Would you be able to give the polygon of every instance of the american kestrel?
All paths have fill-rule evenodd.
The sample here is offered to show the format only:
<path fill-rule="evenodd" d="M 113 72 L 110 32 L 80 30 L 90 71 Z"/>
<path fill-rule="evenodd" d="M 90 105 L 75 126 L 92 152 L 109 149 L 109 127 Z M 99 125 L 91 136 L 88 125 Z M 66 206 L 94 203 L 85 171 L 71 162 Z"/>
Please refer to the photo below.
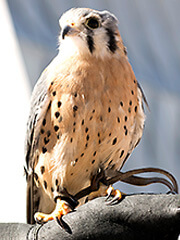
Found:
<path fill-rule="evenodd" d="M 107 11 L 98 11 L 86 8 L 73 8 L 63 14 L 60 20 L 61 33 L 59 39 L 60 45 L 58 54 L 43 72 L 35 87 L 32 95 L 30 116 L 28 122 L 26 148 L 27 175 L 27 217 L 28 223 L 34 223 L 34 213 L 36 221 L 43 222 L 54 219 L 61 221 L 61 216 L 70 212 L 70 207 L 66 200 L 69 196 L 73 196 L 90 185 L 93 177 L 101 169 L 108 178 L 111 171 L 120 170 L 127 159 L 142 137 L 145 117 L 143 109 L 143 95 L 127 57 L 127 53 L 118 30 L 116 17 Z M 105 194 L 105 188 L 101 185 L 100 196 Z M 115 191 L 119 198 L 121 192 Z"/>

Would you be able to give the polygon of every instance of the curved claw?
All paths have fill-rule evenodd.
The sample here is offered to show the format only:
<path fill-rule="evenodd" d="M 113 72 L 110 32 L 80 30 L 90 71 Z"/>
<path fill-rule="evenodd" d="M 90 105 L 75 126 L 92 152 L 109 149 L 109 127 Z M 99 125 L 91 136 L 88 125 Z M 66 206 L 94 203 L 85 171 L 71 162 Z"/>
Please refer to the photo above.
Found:
<path fill-rule="evenodd" d="M 113 195 L 111 195 L 114 189 L 112 186 L 109 186 L 107 190 L 106 189 L 107 196 L 105 201 L 109 201 L 107 200 Z"/>
<path fill-rule="evenodd" d="M 118 202 L 122 199 L 122 192 L 121 194 L 120 190 L 116 189 L 118 190 L 114 189 L 111 185 L 107 190 L 107 196 L 106 200 L 107 202 L 108 200 L 107 204 L 109 205 L 113 203 Z M 112 195 L 113 199 L 109 201 L 108 201 L 110 197 L 111 197 Z"/>
<path fill-rule="evenodd" d="M 60 218 L 56 217 L 56 220 L 59 225 L 67 232 L 71 234 L 72 232 L 70 228 L 67 224 L 68 223 L 64 222 L 63 218 L 62 220 L 62 215 Z"/>
<path fill-rule="evenodd" d="M 70 232 L 68 227 L 62 219 L 62 216 L 65 215 L 71 211 L 71 209 L 67 203 L 59 198 L 57 198 L 56 205 L 56 207 L 52 213 L 48 214 L 47 214 L 40 212 L 35 213 L 34 217 L 36 222 L 40 223 L 44 223 L 53 220 L 53 219 L 57 221 L 59 225 L 63 228 L 68 232 Z"/>

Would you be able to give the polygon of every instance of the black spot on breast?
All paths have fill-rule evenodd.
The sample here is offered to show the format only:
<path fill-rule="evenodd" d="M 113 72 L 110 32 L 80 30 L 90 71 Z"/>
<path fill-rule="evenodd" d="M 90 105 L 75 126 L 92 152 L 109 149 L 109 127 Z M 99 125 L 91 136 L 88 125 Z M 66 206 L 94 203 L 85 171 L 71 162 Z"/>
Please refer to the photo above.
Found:
<path fill-rule="evenodd" d="M 112 144 L 113 145 L 115 145 L 117 141 L 117 138 L 114 138 Z"/>
<path fill-rule="evenodd" d="M 73 128 L 73 132 L 75 132 L 75 128 Z"/>
<path fill-rule="evenodd" d="M 58 108 L 60 108 L 62 103 L 60 102 L 62 101 L 58 101 L 57 104 Z"/>
<path fill-rule="evenodd" d="M 52 81 L 51 84 L 52 85 L 55 83 Z"/>
<path fill-rule="evenodd" d="M 96 154 L 96 150 L 93 154 L 94 157 Z"/>
<path fill-rule="evenodd" d="M 93 109 L 92 113 L 95 113 L 95 109 Z"/>
<path fill-rule="evenodd" d="M 76 124 L 76 122 L 74 122 L 73 125 L 74 127 Z"/>
<path fill-rule="evenodd" d="M 120 104 L 123 108 L 123 102 L 121 100 Z"/>
<path fill-rule="evenodd" d="M 54 192 L 54 188 L 52 186 L 51 188 L 51 192 Z"/>
<path fill-rule="evenodd" d="M 43 119 L 42 125 L 45 126 L 46 124 L 46 119 Z"/>
<path fill-rule="evenodd" d="M 103 121 L 103 119 L 101 115 L 100 117 L 100 121 Z"/>
<path fill-rule="evenodd" d="M 99 140 L 99 144 L 101 144 L 101 140 Z"/>
<path fill-rule="evenodd" d="M 72 137 L 70 140 L 71 144 L 73 140 L 73 139 Z"/>
<path fill-rule="evenodd" d="M 82 158 L 84 155 L 84 153 L 82 153 L 81 156 Z"/>
<path fill-rule="evenodd" d="M 47 151 L 47 148 L 46 147 L 42 147 L 42 151 L 44 155 Z"/>
<path fill-rule="evenodd" d="M 92 160 L 92 164 L 96 163 L 95 162 L 95 160 Z"/>
<path fill-rule="evenodd" d="M 77 97 L 77 93 L 75 91 L 74 96 L 75 97 Z"/>
<path fill-rule="evenodd" d="M 130 114 L 131 112 L 131 108 L 129 106 L 128 111 Z"/>
<path fill-rule="evenodd" d="M 111 28 L 106 28 L 107 36 L 109 37 L 108 46 L 108 47 L 112 53 L 114 53 L 118 47 L 117 46 L 116 40 L 115 37 L 115 32 L 110 29 Z"/>
<path fill-rule="evenodd" d="M 75 162 L 78 162 L 78 158 L 77 159 L 76 157 Z"/>
<path fill-rule="evenodd" d="M 45 137 L 44 140 L 45 145 L 49 143 L 50 140 Z"/>
<path fill-rule="evenodd" d="M 129 134 L 128 133 L 128 131 L 126 125 L 124 125 L 125 135 Z"/>
<path fill-rule="evenodd" d="M 56 125 L 55 124 L 54 129 L 56 132 L 59 130 L 59 127 Z"/>
<path fill-rule="evenodd" d="M 90 137 L 89 136 L 88 134 L 86 137 L 87 142 L 88 141 Z"/>
<path fill-rule="evenodd" d="M 109 106 L 108 110 L 109 114 L 111 112 L 111 108 Z"/>
<path fill-rule="evenodd" d="M 49 129 L 47 132 L 47 137 L 50 137 L 51 133 Z"/>
<path fill-rule="evenodd" d="M 55 180 L 55 184 L 57 187 L 58 183 L 58 179 Z"/>
<path fill-rule="evenodd" d="M 130 107 L 132 105 L 132 101 L 130 99 L 129 103 Z"/>
<path fill-rule="evenodd" d="M 124 119 L 126 123 L 127 120 L 127 116 L 126 115 Z"/>
<path fill-rule="evenodd" d="M 109 133 L 109 138 L 111 135 L 111 133 Z"/>
<path fill-rule="evenodd" d="M 89 129 L 88 128 L 87 126 L 85 129 L 86 134 L 87 133 Z"/>
<path fill-rule="evenodd" d="M 118 123 L 120 123 L 120 118 L 118 116 L 117 119 Z"/>
<path fill-rule="evenodd" d="M 132 90 L 131 89 L 131 94 L 134 95 L 134 91 Z"/>
<path fill-rule="evenodd" d="M 60 115 L 60 114 L 57 110 L 57 112 L 55 112 L 55 116 L 57 119 Z"/>
<path fill-rule="evenodd" d="M 124 150 L 122 150 L 120 155 L 120 159 L 123 155 L 124 153 Z"/>
<path fill-rule="evenodd" d="M 84 124 L 84 118 L 81 123 L 83 126 Z"/>
<path fill-rule="evenodd" d="M 92 120 L 93 116 L 92 116 L 88 119 L 91 120 Z"/>
<path fill-rule="evenodd" d="M 41 131 L 41 134 L 44 134 L 44 129 L 41 129 L 40 133 Z"/>
<path fill-rule="evenodd" d="M 97 136 L 98 134 L 98 137 L 100 137 L 100 133 L 98 132 Z"/>
<path fill-rule="evenodd" d="M 137 106 L 135 106 L 134 111 L 137 112 Z"/>
<path fill-rule="evenodd" d="M 86 143 L 85 146 L 86 149 L 88 147 L 88 143 Z"/>
<path fill-rule="evenodd" d="M 52 94 L 54 96 L 56 96 L 56 91 L 53 91 Z"/>
<path fill-rule="evenodd" d="M 134 80 L 134 83 L 136 83 L 136 80 Z"/>
<path fill-rule="evenodd" d="M 78 110 L 78 106 L 76 105 L 74 105 L 73 108 L 74 111 L 77 111 Z"/>
<path fill-rule="evenodd" d="M 43 174 L 45 171 L 45 167 L 43 166 L 40 167 L 41 174 Z"/>

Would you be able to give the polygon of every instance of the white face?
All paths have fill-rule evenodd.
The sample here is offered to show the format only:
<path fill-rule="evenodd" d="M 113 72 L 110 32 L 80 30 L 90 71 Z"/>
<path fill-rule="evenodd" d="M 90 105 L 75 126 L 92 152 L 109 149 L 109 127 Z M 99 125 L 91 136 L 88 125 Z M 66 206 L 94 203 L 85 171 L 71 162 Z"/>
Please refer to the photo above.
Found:
<path fill-rule="evenodd" d="M 118 48 L 116 43 L 118 42 L 117 30 L 117 20 L 115 16 L 106 11 L 101 12 L 89 9 L 83 8 L 75 8 L 77 9 L 72 9 L 68 11 L 61 17 L 60 22 L 61 31 L 60 40 L 60 52 L 64 54 L 72 54 L 76 52 L 83 55 L 90 54 L 94 56 L 103 58 L 106 56 L 111 56 Z"/>

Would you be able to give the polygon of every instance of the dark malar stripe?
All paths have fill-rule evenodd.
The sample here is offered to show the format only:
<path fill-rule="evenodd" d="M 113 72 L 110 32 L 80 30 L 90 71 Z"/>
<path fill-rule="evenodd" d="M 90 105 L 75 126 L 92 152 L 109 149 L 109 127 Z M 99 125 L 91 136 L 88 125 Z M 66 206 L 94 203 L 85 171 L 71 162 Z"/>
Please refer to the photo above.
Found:
<path fill-rule="evenodd" d="M 109 36 L 108 47 L 112 53 L 114 53 L 118 47 L 117 46 L 115 36 L 115 34 L 111 29 L 107 28 L 106 30 L 107 32 L 108 38 Z"/>
<path fill-rule="evenodd" d="M 93 53 L 94 49 L 95 50 L 93 37 L 89 35 L 88 34 L 87 39 L 88 47 L 91 53 Z"/>

